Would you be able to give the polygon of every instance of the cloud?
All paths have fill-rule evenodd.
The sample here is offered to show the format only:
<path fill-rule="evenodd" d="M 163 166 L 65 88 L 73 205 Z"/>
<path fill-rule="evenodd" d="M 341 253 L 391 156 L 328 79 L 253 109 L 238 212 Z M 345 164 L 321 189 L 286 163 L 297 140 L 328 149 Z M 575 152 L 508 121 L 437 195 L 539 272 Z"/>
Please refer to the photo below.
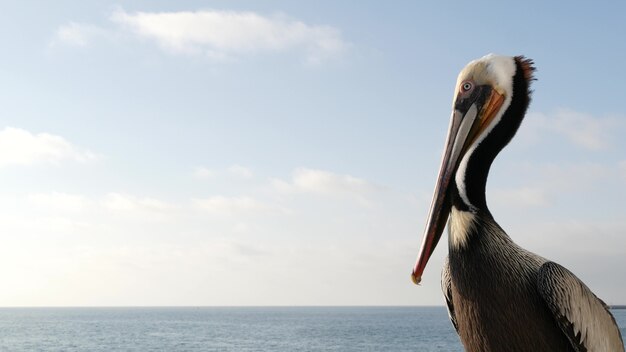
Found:
<path fill-rule="evenodd" d="M 349 175 L 343 175 L 321 170 L 302 168 L 298 168 L 293 172 L 291 182 L 277 179 L 272 180 L 273 187 L 280 192 L 285 193 L 307 193 L 347 197 L 352 198 L 360 202 L 367 204 L 369 203 L 369 198 L 374 194 L 381 191 L 382 188 L 362 179 Z"/>
<path fill-rule="evenodd" d="M 249 55 L 263 53 L 296 52 L 304 55 L 307 63 L 315 64 L 338 56 L 347 49 L 348 45 L 342 38 L 339 30 L 333 27 L 324 25 L 310 25 L 282 14 L 270 16 L 266 16 L 252 12 L 223 11 L 213 10 L 169 12 L 143 12 L 129 13 L 120 8 L 112 14 L 109 19 L 117 27 L 111 28 L 103 28 L 88 24 L 71 23 L 60 26 L 57 30 L 52 43 L 63 43 L 75 46 L 85 46 L 100 37 L 120 37 L 129 35 L 155 42 L 159 47 L 172 54 L 199 55 L 219 61 L 227 61 Z"/>
<path fill-rule="evenodd" d="M 60 44 L 83 47 L 87 46 L 96 40 L 104 38 L 110 38 L 113 33 L 103 28 L 94 25 L 72 22 L 62 25 L 57 29 L 51 42 L 50 43 L 51 46 L 55 46 Z"/>
<path fill-rule="evenodd" d="M 22 129 L 10 127 L 6 127 L 0 131 L 0 167 L 11 165 L 26 165 L 43 164 L 47 163 L 56 164 L 62 161 L 68 160 L 80 162 L 86 162 L 96 159 L 96 155 L 89 151 L 74 145 L 69 142 L 62 137 L 56 135 L 45 133 L 34 134 L 28 131 Z"/>
<path fill-rule="evenodd" d="M 565 243 L 567 246 L 567 252 L 574 254 L 598 255 L 607 254 L 626 254 L 626 239 L 623 235 L 626 231 L 626 221 L 613 219 L 604 221 L 594 221 L 581 218 L 569 218 L 562 220 L 554 220 L 546 222 L 531 222 L 518 224 L 511 232 L 511 236 L 519 236 L 529 243 L 527 247 L 542 248 L 551 252 L 562 252 Z"/>
<path fill-rule="evenodd" d="M 550 207 L 569 197 L 576 195 L 580 196 L 584 195 L 588 198 L 597 196 L 605 189 L 605 184 L 614 182 L 619 172 L 617 166 L 594 162 L 521 162 L 511 161 L 503 168 L 498 170 L 499 176 L 494 181 L 493 188 L 488 188 L 487 195 L 489 200 L 493 200 L 500 206 L 506 207 L 510 206 L 527 208 L 532 207 Z M 517 187 L 509 187 L 515 183 Z M 508 186 L 502 186 L 504 181 Z"/>
<path fill-rule="evenodd" d="M 147 197 L 140 197 L 128 194 L 112 192 L 100 197 L 93 198 L 78 194 L 73 194 L 58 192 L 51 192 L 47 193 L 38 193 L 26 195 L 26 199 L 29 204 L 41 209 L 54 212 L 69 212 L 94 211 L 99 212 L 104 209 L 116 212 L 125 212 L 129 213 L 136 212 L 167 212 L 178 208 L 178 206 L 155 198 Z"/>
<path fill-rule="evenodd" d="M 424 278 L 424 286 L 418 289 L 410 284 L 407 276 L 419 247 L 419 234 L 426 209 L 418 211 L 402 194 L 386 191 L 364 179 L 326 171 L 301 168 L 280 184 L 288 188 L 280 192 L 303 193 L 304 197 L 279 197 L 278 191 L 268 194 L 267 189 L 255 188 L 258 192 L 238 197 L 216 196 L 175 204 L 162 198 L 113 193 L 95 197 L 57 192 L 28 195 L 25 202 L 18 196 L 0 196 L 0 234 L 4 234 L 0 255 L 0 272 L 9 284 L 0 297 L 8 305 L 175 305 L 183 302 L 188 305 L 287 305 L 397 304 L 441 304 L 438 271 L 446 252 L 446 245 L 439 245 Z M 511 237 L 522 246 L 567 266 L 583 279 L 604 299 L 618 303 L 624 284 L 604 283 L 602 273 L 613 269 L 617 277 L 623 277 L 626 225 L 620 217 L 593 219 L 567 214 L 566 219 L 549 216 L 537 220 L 514 209 L 508 216 L 497 216 Z M 528 189 L 498 191 L 503 199 L 515 199 L 525 206 L 543 198 L 542 190 L 532 183 Z M 537 171 L 539 181 L 547 173 L 555 178 L 589 168 L 583 165 L 558 168 L 542 164 L 519 176 L 524 179 Z M 351 207 L 330 197 L 337 195 L 354 199 L 362 195 L 381 202 L 381 206 L 364 209 Z M 73 214 L 60 214 L 54 211 L 55 204 L 67 204 L 68 210 L 80 211 Z M 269 201 L 275 196 L 294 211 L 285 217 L 285 209 Z M 153 221 L 170 215 L 169 209 L 176 209 L 176 222 Z M 323 195 L 323 202 L 315 202 L 310 195 Z M 599 169 L 584 177 L 596 177 Z M 87 211 L 80 210 L 83 202 L 87 202 Z"/>
<path fill-rule="evenodd" d="M 206 167 L 198 167 L 194 169 L 193 173 L 193 177 L 197 179 L 207 179 L 212 178 L 217 176 L 221 176 L 228 175 L 240 179 L 250 179 L 254 178 L 254 174 L 251 169 L 240 165 L 234 164 L 227 168 L 228 169 L 213 170 Z"/>
<path fill-rule="evenodd" d="M 233 175 L 240 178 L 249 179 L 253 178 L 253 174 L 251 170 L 248 168 L 238 165 L 232 165 L 232 166 L 228 168 L 228 172 Z"/>
<path fill-rule="evenodd" d="M 287 209 L 268 204 L 247 196 L 232 197 L 218 196 L 214 196 L 207 198 L 193 200 L 193 203 L 197 208 L 209 213 L 221 215 L 233 215 L 243 213 L 274 213 L 278 212 L 283 213 L 289 213 Z"/>
<path fill-rule="evenodd" d="M 574 144 L 584 149 L 593 150 L 600 150 L 608 148 L 612 143 L 615 128 L 620 126 L 619 120 L 614 118 L 608 117 L 601 118 L 567 109 L 560 109 L 555 112 L 550 114 L 540 113 L 531 113 L 525 119 L 525 123 L 529 127 L 521 129 L 521 134 L 525 139 L 535 141 L 544 133 L 549 133 L 561 135 Z"/>
<path fill-rule="evenodd" d="M 49 193 L 45 193 L 31 194 L 27 196 L 28 202 L 38 207 L 43 208 L 68 212 L 78 212 L 87 208 L 92 203 L 86 197 L 79 195 L 56 192 Z"/>
<path fill-rule="evenodd" d="M 109 193 L 104 198 L 101 203 L 103 207 L 112 211 L 125 212 L 135 212 L 139 211 L 144 212 L 164 212 L 172 210 L 176 207 L 163 201 L 154 198 L 144 197 L 139 197 L 131 195 L 119 193 Z"/>
<path fill-rule="evenodd" d="M 168 12 L 154 13 L 140 12 L 131 14 L 119 9 L 111 18 L 114 22 L 124 25 L 140 36 L 154 40 L 162 47 L 175 53 L 203 53 L 208 56 L 222 58 L 252 53 L 272 51 L 276 52 L 294 49 L 304 49 L 309 61 L 319 61 L 337 54 L 344 50 L 346 45 L 342 40 L 338 30 L 328 26 L 312 26 L 282 15 L 267 17 L 251 12 L 219 11 L 206 10 L 202 11 Z"/>
<path fill-rule="evenodd" d="M 205 167 L 198 167 L 194 170 L 193 175 L 193 177 L 197 179 L 207 179 L 213 177 L 215 173 L 211 170 Z"/>

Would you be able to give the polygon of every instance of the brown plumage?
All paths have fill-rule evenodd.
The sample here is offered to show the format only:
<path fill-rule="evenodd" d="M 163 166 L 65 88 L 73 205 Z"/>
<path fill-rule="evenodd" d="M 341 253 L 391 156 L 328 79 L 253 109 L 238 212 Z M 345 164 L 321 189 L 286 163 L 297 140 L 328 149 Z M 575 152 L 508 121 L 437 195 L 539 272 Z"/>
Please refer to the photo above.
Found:
<path fill-rule="evenodd" d="M 452 323 L 467 351 L 535 351 L 624 351 L 622 338 L 616 323 L 605 304 L 599 299 L 573 274 L 558 264 L 551 262 L 516 245 L 495 221 L 488 208 L 485 197 L 485 187 L 490 166 L 497 155 L 514 136 L 524 116 L 530 100 L 530 84 L 534 77 L 533 61 L 520 56 L 508 57 L 489 55 L 472 62 L 464 68 L 458 78 L 449 133 L 421 250 L 412 276 L 415 282 L 419 282 L 427 262 L 441 235 L 446 219 L 450 218 L 449 229 L 449 254 L 442 273 L 442 287 Z"/>

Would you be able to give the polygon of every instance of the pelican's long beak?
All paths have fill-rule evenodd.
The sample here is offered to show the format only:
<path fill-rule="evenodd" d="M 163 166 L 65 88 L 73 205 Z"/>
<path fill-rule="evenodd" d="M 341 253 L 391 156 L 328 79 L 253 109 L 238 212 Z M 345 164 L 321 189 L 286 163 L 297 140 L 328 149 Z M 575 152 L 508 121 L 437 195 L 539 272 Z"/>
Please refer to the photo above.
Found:
<path fill-rule="evenodd" d="M 458 100 L 453 111 L 439 173 L 433 196 L 424 234 L 423 240 L 418 258 L 412 273 L 412 279 L 415 284 L 419 284 L 425 267 L 441 236 L 446 224 L 451 208 L 450 190 L 457 168 L 467 149 L 474 141 L 481 131 L 485 129 L 496 115 L 504 100 L 502 95 L 491 89 L 485 89 L 471 102 Z"/>

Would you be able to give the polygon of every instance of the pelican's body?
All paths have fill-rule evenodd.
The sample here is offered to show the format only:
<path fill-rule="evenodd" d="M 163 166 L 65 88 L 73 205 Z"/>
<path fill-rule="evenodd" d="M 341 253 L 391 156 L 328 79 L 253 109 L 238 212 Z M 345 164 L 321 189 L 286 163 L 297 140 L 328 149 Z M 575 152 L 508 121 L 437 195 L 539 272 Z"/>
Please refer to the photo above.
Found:
<path fill-rule="evenodd" d="M 413 281 L 418 282 L 449 217 L 449 255 L 443 268 L 442 285 L 451 320 L 467 351 L 624 351 L 622 339 L 616 323 L 605 304 L 599 299 L 574 275 L 566 269 L 516 245 L 494 220 L 486 204 L 485 187 L 490 165 L 499 152 L 512 138 L 520 125 L 530 100 L 529 87 L 534 69 L 531 61 L 523 58 L 489 55 L 469 63 L 459 76 L 454 99 L 452 119 L 420 255 L 413 271 Z"/>

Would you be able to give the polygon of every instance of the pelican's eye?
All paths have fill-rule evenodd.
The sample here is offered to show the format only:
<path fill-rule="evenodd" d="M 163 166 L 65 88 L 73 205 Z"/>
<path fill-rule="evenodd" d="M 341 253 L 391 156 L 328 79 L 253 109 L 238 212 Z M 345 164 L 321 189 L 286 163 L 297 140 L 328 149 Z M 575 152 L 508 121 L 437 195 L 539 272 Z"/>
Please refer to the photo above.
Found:
<path fill-rule="evenodd" d="M 470 92 L 473 88 L 474 87 L 473 83 L 469 81 L 466 81 L 461 84 L 461 92 L 464 93 Z"/>

